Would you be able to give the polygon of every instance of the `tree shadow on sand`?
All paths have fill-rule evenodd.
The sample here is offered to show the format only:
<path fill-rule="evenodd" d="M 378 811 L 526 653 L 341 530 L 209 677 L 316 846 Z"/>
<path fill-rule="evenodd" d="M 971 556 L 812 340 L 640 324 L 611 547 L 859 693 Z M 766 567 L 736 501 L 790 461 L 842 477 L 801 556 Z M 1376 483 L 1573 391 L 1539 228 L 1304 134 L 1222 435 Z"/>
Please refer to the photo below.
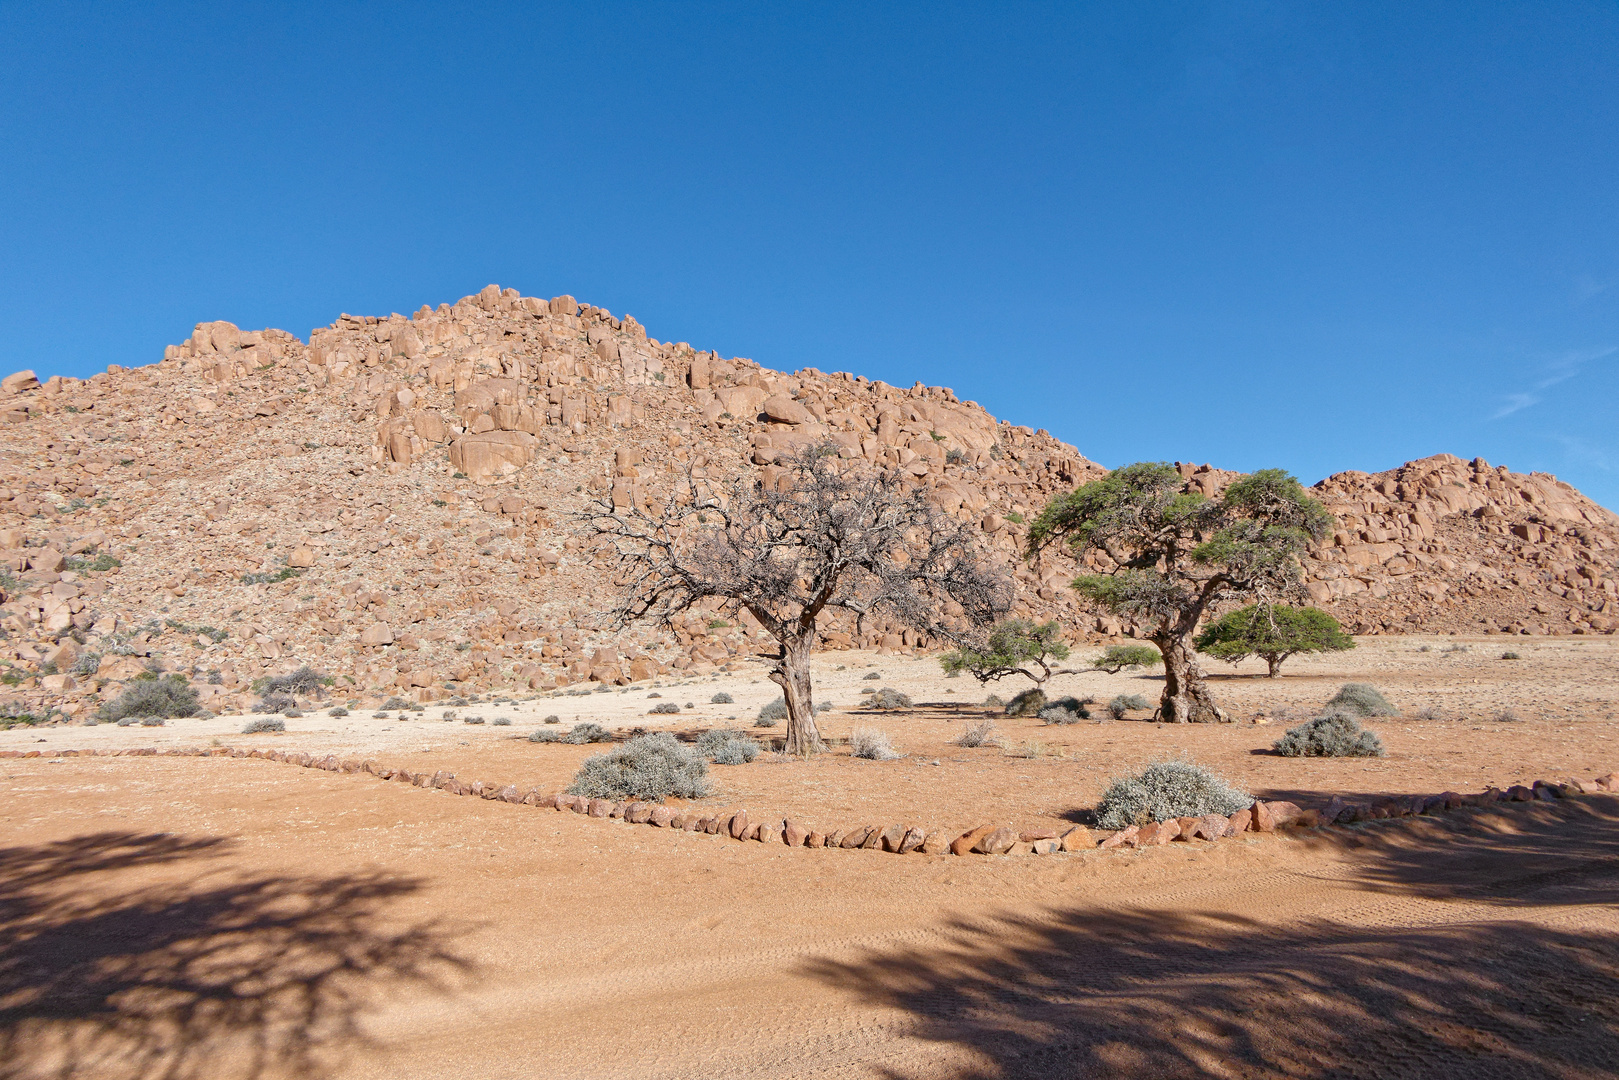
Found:
<path fill-rule="evenodd" d="M 1366 890 L 1366 907 L 1349 920 L 1267 921 L 1261 911 L 1241 916 L 1076 907 L 995 924 L 954 924 L 946 946 L 875 954 L 859 962 L 817 961 L 809 973 L 876 1006 L 904 1010 L 914 1037 L 937 1044 L 921 1074 L 964 1079 L 1105 1077 L 1464 1077 L 1611 1078 L 1619 1053 L 1619 813 L 1607 806 L 1583 815 L 1541 810 L 1542 819 L 1492 820 L 1487 813 L 1467 828 L 1411 837 L 1374 837 L 1353 882 Z M 897 1065 L 886 1076 L 919 1075 Z M 1520 913 L 1538 907 L 1538 922 Z"/>
<path fill-rule="evenodd" d="M 209 868 L 201 861 L 187 881 L 123 887 L 107 873 L 136 870 L 146 880 L 157 867 L 223 854 L 230 845 L 216 838 L 104 833 L 50 844 L 0 849 L 0 1078 L 94 1076 L 177 1079 L 320 1075 L 365 1040 L 359 1023 L 363 1012 L 383 995 L 411 988 L 446 990 L 469 966 L 448 951 L 449 932 L 438 924 L 382 926 L 385 907 L 420 887 L 410 878 L 364 873 L 319 877 L 294 875 L 197 881 Z"/>

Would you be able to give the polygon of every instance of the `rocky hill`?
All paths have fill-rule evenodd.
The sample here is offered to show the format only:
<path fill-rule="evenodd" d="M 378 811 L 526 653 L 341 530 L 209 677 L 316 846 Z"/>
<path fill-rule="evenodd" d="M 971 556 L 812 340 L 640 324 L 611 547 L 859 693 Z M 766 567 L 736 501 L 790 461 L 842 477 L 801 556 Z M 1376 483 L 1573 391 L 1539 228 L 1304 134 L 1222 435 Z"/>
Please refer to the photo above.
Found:
<path fill-rule="evenodd" d="M 747 650 L 754 629 L 697 612 L 672 632 L 648 626 L 615 634 L 596 617 L 610 591 L 606 561 L 569 515 L 602 494 L 623 505 L 647 500 L 688 469 L 712 479 L 773 478 L 776 457 L 807 441 L 833 438 L 851 455 L 905 470 L 947 511 L 976 520 L 1016 577 L 1021 608 L 1095 638 L 1131 629 L 1078 611 L 1066 585 L 1075 567 L 1060 553 L 1023 565 L 1018 524 L 1053 495 L 1104 471 L 1046 432 L 1009 424 L 941 387 L 896 388 L 845 372 L 775 372 L 754 362 L 650 338 L 638 322 L 564 296 L 545 301 L 493 286 L 451 305 L 383 318 L 344 315 L 303 342 L 291 333 L 206 322 L 154 364 L 78 380 L 18 373 L 0 383 L 0 554 L 4 561 L 0 687 L 18 708 L 90 708 L 97 690 L 156 666 L 192 674 L 215 707 L 245 705 L 253 679 L 307 662 L 335 676 L 344 692 L 366 697 L 548 688 L 591 680 L 621 682 L 731 661 Z M 1312 595 L 1358 631 L 1612 632 L 1619 520 L 1557 480 L 1440 456 L 1380 474 L 1340 473 L 1317 486 L 1342 527 L 1309 563 Z M 827 647 L 924 648 L 931 644 L 898 627 L 828 627 Z M 1236 474 L 1181 465 L 1190 488 L 1213 492 Z"/>

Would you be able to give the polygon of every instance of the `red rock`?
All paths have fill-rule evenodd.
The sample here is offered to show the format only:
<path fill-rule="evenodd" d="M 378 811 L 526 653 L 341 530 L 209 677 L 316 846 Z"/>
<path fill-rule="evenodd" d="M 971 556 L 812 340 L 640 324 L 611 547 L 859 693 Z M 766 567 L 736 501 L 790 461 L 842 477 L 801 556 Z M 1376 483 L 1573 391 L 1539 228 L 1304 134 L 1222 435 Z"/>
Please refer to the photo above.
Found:
<path fill-rule="evenodd" d="M 1508 801 L 1522 802 L 1533 801 L 1535 797 L 1533 791 L 1529 788 L 1522 785 L 1515 785 L 1507 790 L 1507 797 Z"/>
<path fill-rule="evenodd" d="M 1594 779 L 1593 784 L 1596 788 L 1607 791 L 1614 791 L 1619 790 L 1619 773 L 1610 772 L 1609 774 Z"/>
<path fill-rule="evenodd" d="M 1268 806 L 1265 802 L 1256 800 L 1251 808 L 1252 818 L 1250 827 L 1257 832 L 1272 832 L 1276 827 L 1276 821 Z"/>
<path fill-rule="evenodd" d="M 881 847 L 884 828 L 879 826 L 871 829 L 866 838 L 859 847 L 864 850 L 879 850 Z"/>
<path fill-rule="evenodd" d="M 1158 832 L 1152 841 L 1157 845 L 1164 845 L 1174 840 L 1180 836 L 1180 827 L 1177 819 L 1170 819 L 1158 824 Z"/>
<path fill-rule="evenodd" d="M 1562 797 L 1555 786 L 1544 781 L 1536 780 L 1531 788 L 1535 799 L 1541 801 L 1555 801 Z"/>
<path fill-rule="evenodd" d="M 1297 804 L 1287 801 L 1278 800 L 1266 803 L 1266 809 L 1271 814 L 1274 825 L 1279 828 L 1295 824 L 1304 812 Z"/>
<path fill-rule="evenodd" d="M 1004 854 L 1008 856 L 1026 856 L 1034 853 L 1034 846 L 1031 842 L 1018 841 L 1013 843 Z"/>
<path fill-rule="evenodd" d="M 736 812 L 729 820 L 724 831 L 732 838 L 740 840 L 746 836 L 750 824 L 747 812 L 744 808 Z"/>
<path fill-rule="evenodd" d="M 780 843 L 782 839 L 782 833 L 780 828 L 770 823 L 761 823 L 757 828 L 755 839 L 762 843 L 771 844 Z"/>
<path fill-rule="evenodd" d="M 947 833 L 941 830 L 934 830 L 927 833 L 920 849 L 925 855 L 942 855 L 950 853 L 950 841 Z"/>
<path fill-rule="evenodd" d="M 674 811 L 668 807 L 659 805 L 650 808 L 646 820 L 651 824 L 657 827 L 669 827 L 676 816 Z"/>
<path fill-rule="evenodd" d="M 790 819 L 783 821 L 782 834 L 783 841 L 787 846 L 794 847 L 803 846 L 810 833 Z"/>
<path fill-rule="evenodd" d="M 881 831 L 879 839 L 882 850 L 893 853 L 897 853 L 909 830 L 904 825 L 893 825 Z"/>
<path fill-rule="evenodd" d="M 964 855 L 974 850 L 979 842 L 997 828 L 993 825 L 982 825 L 962 834 L 949 845 L 950 852 L 955 855 Z"/>
<path fill-rule="evenodd" d="M 1243 809 L 1229 816 L 1228 821 L 1231 831 L 1231 835 L 1240 835 L 1249 829 L 1252 819 L 1252 809 Z"/>
<path fill-rule="evenodd" d="M 910 827 L 902 839 L 897 852 L 903 854 L 909 853 L 922 847 L 926 839 L 926 831 L 919 827 Z"/>
<path fill-rule="evenodd" d="M 1143 847 L 1157 844 L 1160 827 L 1158 822 L 1150 822 L 1139 827 L 1137 834 L 1132 844 L 1137 847 Z"/>
<path fill-rule="evenodd" d="M 1231 822 L 1227 817 L 1213 813 L 1202 816 L 1200 831 L 1202 836 L 1206 839 L 1212 841 L 1235 835 Z"/>
<path fill-rule="evenodd" d="M 1104 849 L 1111 849 L 1134 843 L 1140 831 L 1138 826 L 1131 825 L 1103 840 L 1099 846 Z"/>
<path fill-rule="evenodd" d="M 1061 842 L 1057 837 L 1039 839 L 1032 842 L 1031 849 L 1034 854 L 1053 854 L 1062 850 Z"/>
<path fill-rule="evenodd" d="M 1019 840 L 1023 842 L 1033 843 L 1034 841 L 1051 838 L 1055 838 L 1059 835 L 1057 831 L 1053 829 L 1039 829 L 1035 830 L 1025 830 L 1019 833 Z"/>
<path fill-rule="evenodd" d="M 1181 817 L 1176 820 L 1178 831 L 1176 839 L 1188 841 L 1202 837 L 1203 822 L 1200 817 Z"/>
<path fill-rule="evenodd" d="M 847 832 L 840 843 L 840 847 L 844 849 L 857 849 L 863 845 L 869 833 L 874 831 L 868 827 L 857 827 Z"/>
<path fill-rule="evenodd" d="M 630 804 L 626 809 L 624 817 L 627 822 L 637 824 L 647 823 L 651 818 L 654 810 L 653 804 L 637 801 Z"/>
<path fill-rule="evenodd" d="M 614 807 L 612 802 L 606 799 L 594 798 L 589 800 L 587 810 L 588 816 L 599 818 L 606 818 Z"/>
<path fill-rule="evenodd" d="M 1090 829 L 1082 825 L 1077 825 L 1065 831 L 1059 839 L 1061 850 L 1066 851 L 1086 850 L 1096 846 L 1096 841 Z"/>
<path fill-rule="evenodd" d="M 828 837 L 824 834 L 815 830 L 810 830 L 805 837 L 805 846 L 808 848 L 821 848 L 828 845 Z"/>
<path fill-rule="evenodd" d="M 829 849 L 834 848 L 841 848 L 843 839 L 848 835 L 847 830 L 836 829 L 825 836 L 824 846 Z"/>
<path fill-rule="evenodd" d="M 980 853 L 990 855 L 998 855 L 1006 853 L 1014 844 L 1019 842 L 1017 833 L 1009 827 L 1002 827 L 992 831 L 980 839 L 972 849 Z"/>

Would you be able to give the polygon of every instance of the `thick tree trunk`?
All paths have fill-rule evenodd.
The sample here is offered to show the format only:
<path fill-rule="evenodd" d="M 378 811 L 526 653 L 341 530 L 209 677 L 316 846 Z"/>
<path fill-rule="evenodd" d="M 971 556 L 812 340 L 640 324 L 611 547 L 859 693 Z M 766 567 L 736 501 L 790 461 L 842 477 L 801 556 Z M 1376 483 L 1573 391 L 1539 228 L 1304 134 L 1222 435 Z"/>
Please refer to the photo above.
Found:
<path fill-rule="evenodd" d="M 768 677 L 782 688 L 788 713 L 785 751 L 795 754 L 806 754 L 823 749 L 814 718 L 810 673 L 810 660 L 815 640 L 814 629 L 805 634 L 780 638 L 781 656 Z"/>
<path fill-rule="evenodd" d="M 1268 665 L 1268 677 L 1273 678 L 1278 677 L 1281 664 L 1286 658 L 1286 654 L 1268 654 L 1265 658 Z"/>
<path fill-rule="evenodd" d="M 1216 705 L 1208 689 L 1194 650 L 1190 647 L 1189 636 L 1170 633 L 1152 639 L 1162 654 L 1165 671 L 1165 685 L 1160 703 L 1159 718 L 1165 722 L 1216 722 L 1224 719 L 1223 713 Z"/>

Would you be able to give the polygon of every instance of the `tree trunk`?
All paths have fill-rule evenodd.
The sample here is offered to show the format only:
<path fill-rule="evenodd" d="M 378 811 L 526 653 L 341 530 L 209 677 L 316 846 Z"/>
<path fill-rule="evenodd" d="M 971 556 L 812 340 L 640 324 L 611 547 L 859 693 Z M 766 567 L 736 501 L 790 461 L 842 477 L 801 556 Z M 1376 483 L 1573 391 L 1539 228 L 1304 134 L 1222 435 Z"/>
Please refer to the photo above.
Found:
<path fill-rule="evenodd" d="M 1273 678 L 1278 677 L 1281 664 L 1286 657 L 1286 654 L 1268 654 L 1265 656 L 1268 666 L 1268 677 Z"/>
<path fill-rule="evenodd" d="M 808 633 L 780 638 L 781 656 L 768 677 L 782 688 L 788 714 L 785 751 L 794 754 L 805 754 L 821 750 L 823 746 L 814 719 L 810 673 L 810 662 L 816 635 L 812 628 Z"/>
<path fill-rule="evenodd" d="M 1216 705 L 1207 687 L 1194 650 L 1188 644 L 1188 635 L 1171 634 L 1152 639 L 1162 654 L 1165 671 L 1165 685 L 1160 703 L 1159 718 L 1165 722 L 1216 722 L 1224 719 L 1223 713 Z"/>

